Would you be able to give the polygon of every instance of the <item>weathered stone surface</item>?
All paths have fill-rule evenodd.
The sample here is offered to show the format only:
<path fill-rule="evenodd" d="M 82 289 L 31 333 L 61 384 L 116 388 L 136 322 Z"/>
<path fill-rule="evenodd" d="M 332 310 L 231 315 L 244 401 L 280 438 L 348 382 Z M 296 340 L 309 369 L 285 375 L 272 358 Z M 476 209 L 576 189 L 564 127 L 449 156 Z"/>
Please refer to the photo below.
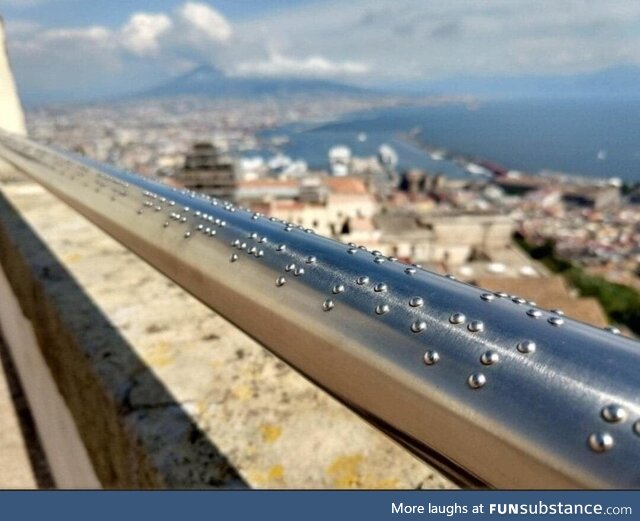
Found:
<path fill-rule="evenodd" d="M 108 487 L 174 487 L 243 486 L 277 488 L 341 487 L 384 488 L 448 487 L 452 485 L 433 470 L 405 452 L 267 352 L 239 330 L 215 314 L 43 190 L 29 182 L 1 186 L 7 200 L 0 201 L 0 261 L 10 276 L 27 314 L 37 326 L 45 356 L 72 411 L 101 481 Z M 48 252 L 34 235 L 34 231 L 47 244 Z M 33 230 L 19 222 L 23 216 Z"/>

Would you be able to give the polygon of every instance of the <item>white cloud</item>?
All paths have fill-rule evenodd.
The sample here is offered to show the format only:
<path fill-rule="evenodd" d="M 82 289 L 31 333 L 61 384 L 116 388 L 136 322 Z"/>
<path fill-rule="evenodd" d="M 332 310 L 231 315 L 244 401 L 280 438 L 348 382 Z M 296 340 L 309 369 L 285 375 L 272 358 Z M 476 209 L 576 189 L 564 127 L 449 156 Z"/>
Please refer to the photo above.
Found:
<path fill-rule="evenodd" d="M 192 2 L 187 2 L 178 9 L 177 13 L 181 20 L 188 26 L 188 30 L 194 30 L 201 36 L 212 42 L 227 42 L 231 37 L 233 32 L 230 24 L 224 16 L 207 4 Z"/>
<path fill-rule="evenodd" d="M 369 72 L 369 66 L 363 63 L 352 61 L 332 61 L 320 55 L 314 55 L 299 59 L 288 57 L 278 52 L 271 52 L 267 60 L 259 61 L 249 61 L 241 62 L 236 68 L 236 72 L 241 75 L 282 76 L 330 76 L 363 74 Z"/>
<path fill-rule="evenodd" d="M 156 53 L 159 49 L 159 39 L 163 34 L 167 33 L 174 24 L 169 17 L 163 14 L 135 13 L 129 20 L 121 30 L 121 40 L 123 47 L 136 55 L 142 56 Z"/>

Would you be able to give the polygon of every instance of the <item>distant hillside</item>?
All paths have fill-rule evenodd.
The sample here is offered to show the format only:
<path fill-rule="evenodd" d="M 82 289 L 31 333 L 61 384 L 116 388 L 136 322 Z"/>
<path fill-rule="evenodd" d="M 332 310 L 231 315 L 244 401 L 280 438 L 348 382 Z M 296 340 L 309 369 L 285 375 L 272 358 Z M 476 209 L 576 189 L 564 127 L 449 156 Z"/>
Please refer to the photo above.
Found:
<path fill-rule="evenodd" d="M 181 76 L 148 90 L 137 93 L 135 97 L 145 98 L 152 97 L 167 97 L 183 95 L 197 95 L 215 98 L 248 98 L 266 96 L 272 96 L 281 97 L 301 94 L 324 95 L 361 95 L 369 93 L 368 90 L 354 86 L 325 80 L 285 78 L 242 77 L 229 77 L 220 70 L 210 66 L 201 66 Z"/>
<path fill-rule="evenodd" d="M 632 66 L 620 66 L 591 73 L 564 75 L 526 75 L 520 76 L 460 77 L 439 81 L 429 82 L 419 85 L 414 84 L 404 87 L 406 91 L 457 95 L 466 94 L 489 98 L 619 98 L 640 98 L 640 67 Z"/>

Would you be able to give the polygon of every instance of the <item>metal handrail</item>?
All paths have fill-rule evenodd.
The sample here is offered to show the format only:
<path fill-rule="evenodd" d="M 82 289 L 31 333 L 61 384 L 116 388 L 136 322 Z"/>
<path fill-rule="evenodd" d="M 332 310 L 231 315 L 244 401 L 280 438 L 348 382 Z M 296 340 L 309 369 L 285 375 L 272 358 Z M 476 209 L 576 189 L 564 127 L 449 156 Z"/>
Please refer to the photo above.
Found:
<path fill-rule="evenodd" d="M 324 389 L 435 467 L 465 486 L 511 488 L 640 488 L 640 344 L 608 330 L 591 327 L 513 296 L 485 291 L 362 248 L 321 237 L 310 230 L 212 198 L 164 185 L 150 179 L 0 131 L 0 157 L 7 160 Z"/>

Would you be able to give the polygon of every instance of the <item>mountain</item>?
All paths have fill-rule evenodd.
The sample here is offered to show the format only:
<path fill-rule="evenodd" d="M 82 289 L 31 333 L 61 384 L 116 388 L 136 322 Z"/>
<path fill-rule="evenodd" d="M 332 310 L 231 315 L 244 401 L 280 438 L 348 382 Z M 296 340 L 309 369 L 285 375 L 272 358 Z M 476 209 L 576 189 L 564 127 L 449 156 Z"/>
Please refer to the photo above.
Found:
<path fill-rule="evenodd" d="M 370 92 L 366 89 L 333 81 L 314 79 L 243 77 L 230 77 L 220 70 L 211 66 L 200 66 L 183 75 L 148 90 L 137 93 L 135 97 L 145 98 L 162 97 L 169 97 L 181 95 L 198 95 L 216 98 L 249 98 L 265 96 L 271 96 L 282 97 L 301 94 L 320 95 L 362 95 Z"/>
<path fill-rule="evenodd" d="M 640 66 L 620 66 L 589 73 L 566 75 L 537 75 L 476 77 L 468 76 L 424 83 L 418 86 L 414 85 L 406 86 L 406 91 L 448 94 L 465 94 L 488 98 L 636 98 L 640 98 Z"/>

